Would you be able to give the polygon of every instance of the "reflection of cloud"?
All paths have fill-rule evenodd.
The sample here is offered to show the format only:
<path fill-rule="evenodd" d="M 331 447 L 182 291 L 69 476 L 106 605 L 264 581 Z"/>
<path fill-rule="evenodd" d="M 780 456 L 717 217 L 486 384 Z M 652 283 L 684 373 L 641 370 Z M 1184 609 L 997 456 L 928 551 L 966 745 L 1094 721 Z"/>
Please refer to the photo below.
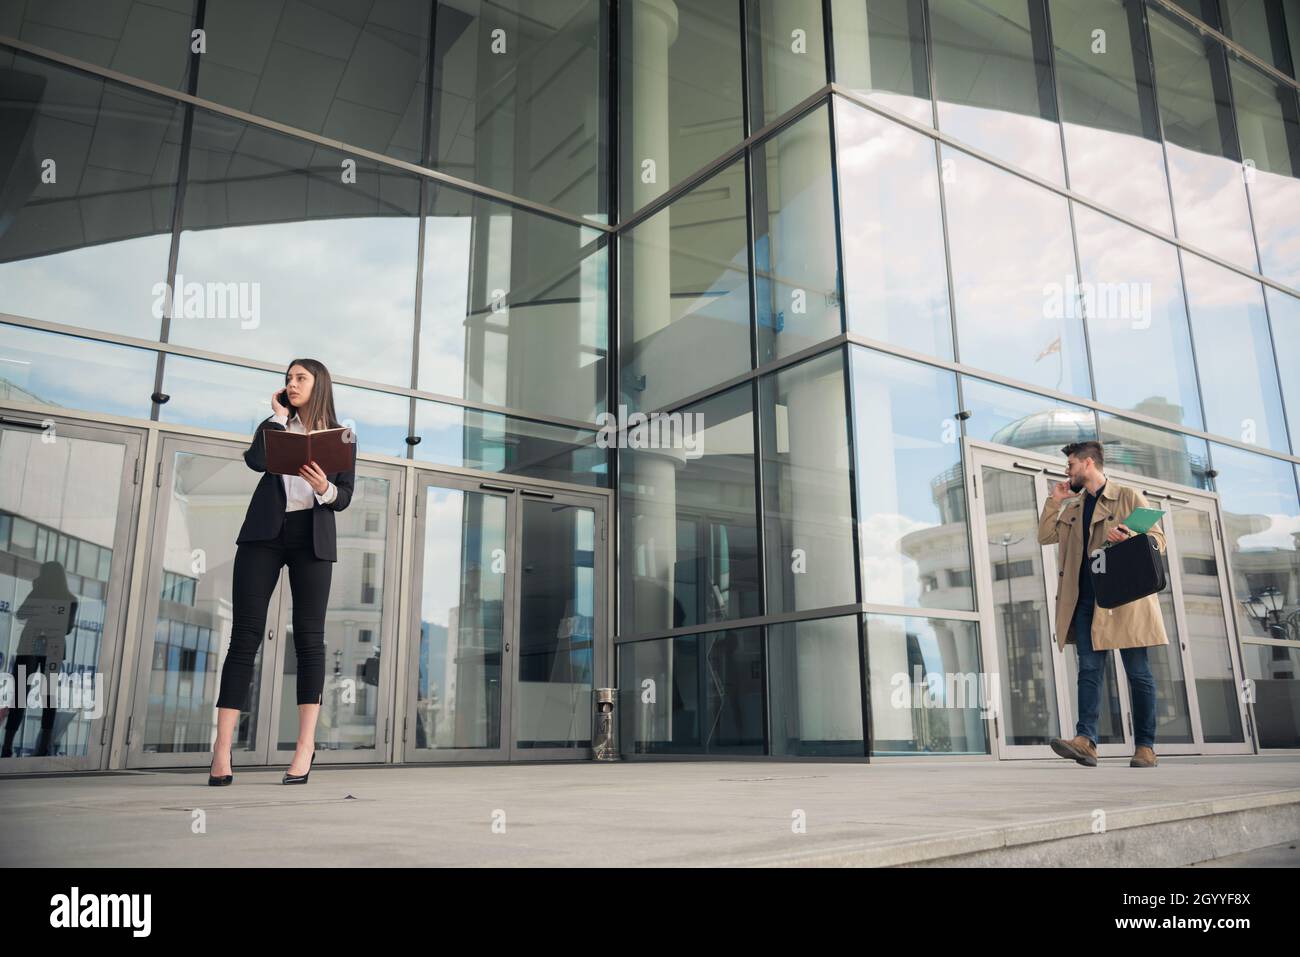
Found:
<path fill-rule="evenodd" d="M 1178 221 L 1178 235 L 1182 239 L 1252 271 L 1257 268 L 1241 165 L 1230 160 L 1187 149 L 1168 141 L 1169 172 Z"/>
<path fill-rule="evenodd" d="M 964 142 L 1051 182 L 1064 185 L 1059 125 L 1054 121 L 999 109 L 990 109 L 941 101 L 939 105 L 939 125 L 941 130 Z"/>
<path fill-rule="evenodd" d="M 920 587 L 917 562 L 903 554 L 900 543 L 903 537 L 915 531 L 937 527 L 937 523 L 917 521 L 901 514 L 877 512 L 859 522 L 860 540 L 862 544 L 862 562 L 866 585 L 866 596 L 869 601 L 890 604 L 919 605 Z"/>
<path fill-rule="evenodd" d="M 1237 546 L 1239 551 L 1277 551 L 1296 552 L 1296 536 L 1300 534 L 1300 516 L 1274 513 L 1257 517 L 1267 518 L 1270 523 L 1268 528 L 1259 532 L 1241 536 L 1237 540 Z"/>
<path fill-rule="evenodd" d="M 464 523 L 474 521 L 474 513 L 467 508 L 470 493 L 434 487 L 427 492 L 421 506 L 421 519 L 424 523 L 425 536 L 421 596 L 421 620 L 445 627 L 449 625 L 450 611 L 459 607 L 466 598 L 476 597 L 479 603 L 502 600 L 505 575 L 492 571 L 493 549 L 504 549 L 505 499 L 488 495 L 481 495 L 484 506 L 482 517 L 475 522 L 481 530 L 481 543 L 474 558 L 482 558 L 487 565 L 478 567 L 472 579 L 462 555 L 462 531 Z M 463 625 L 467 623 L 466 614 L 459 617 Z M 471 590 L 476 583 L 478 587 L 477 594 Z"/>
<path fill-rule="evenodd" d="M 1263 171 L 1256 171 L 1254 183 L 1250 185 L 1255 228 L 1265 275 L 1296 288 L 1300 288 L 1300 180 Z"/>
<path fill-rule="evenodd" d="M 1070 184 L 1075 191 L 1155 228 L 1171 234 L 1173 230 L 1162 149 L 1160 144 L 1140 136 L 1069 123 L 1064 123 L 1068 155 Z"/>
<path fill-rule="evenodd" d="M 185 282 L 254 282 L 260 285 L 260 323 L 255 329 L 240 329 L 238 319 L 178 319 L 171 325 L 171 339 L 182 344 L 227 353 L 285 362 L 301 354 L 321 359 L 334 374 L 401 384 L 409 383 L 418 225 L 414 217 L 355 217 L 185 231 L 181 237 L 178 270 Z"/>

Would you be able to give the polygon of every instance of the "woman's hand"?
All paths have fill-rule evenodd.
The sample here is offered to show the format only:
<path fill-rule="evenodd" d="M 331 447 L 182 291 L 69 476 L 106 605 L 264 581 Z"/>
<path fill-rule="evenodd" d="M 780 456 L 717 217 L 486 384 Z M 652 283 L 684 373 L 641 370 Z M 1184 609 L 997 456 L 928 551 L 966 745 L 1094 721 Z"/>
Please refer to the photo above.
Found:
<path fill-rule="evenodd" d="M 299 475 L 307 481 L 316 494 L 323 495 L 328 490 L 329 481 L 325 474 L 319 468 L 314 461 L 305 464 L 299 471 Z"/>
<path fill-rule="evenodd" d="M 280 403 L 279 396 L 284 391 L 282 387 L 274 392 L 271 399 L 272 408 L 275 415 L 288 418 L 289 413 L 289 409 Z"/>

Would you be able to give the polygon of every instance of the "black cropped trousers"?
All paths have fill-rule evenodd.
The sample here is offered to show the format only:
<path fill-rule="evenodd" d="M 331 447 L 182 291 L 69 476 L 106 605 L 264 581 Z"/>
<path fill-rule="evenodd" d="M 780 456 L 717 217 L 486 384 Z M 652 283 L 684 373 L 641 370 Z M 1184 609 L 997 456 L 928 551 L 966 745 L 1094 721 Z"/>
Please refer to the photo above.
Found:
<path fill-rule="evenodd" d="M 223 666 L 217 707 L 246 710 L 256 655 L 265 633 L 269 602 L 282 567 L 288 566 L 292 603 L 293 638 L 297 661 L 296 695 L 298 704 L 316 704 L 322 701 L 325 661 L 324 625 L 334 562 L 318 559 L 313 551 L 312 509 L 286 511 L 279 536 L 269 541 L 238 544 L 233 566 L 232 601 L 232 631 L 229 650 Z"/>

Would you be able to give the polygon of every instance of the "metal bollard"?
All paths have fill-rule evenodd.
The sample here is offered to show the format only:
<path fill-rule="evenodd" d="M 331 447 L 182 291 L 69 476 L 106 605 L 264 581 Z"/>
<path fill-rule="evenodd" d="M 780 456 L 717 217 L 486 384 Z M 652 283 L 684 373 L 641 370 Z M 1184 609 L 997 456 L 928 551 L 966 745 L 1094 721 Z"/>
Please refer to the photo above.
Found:
<path fill-rule="evenodd" d="M 592 748 L 594 761 L 620 761 L 617 737 L 617 713 L 616 704 L 619 690 L 611 688 L 593 688 Z"/>

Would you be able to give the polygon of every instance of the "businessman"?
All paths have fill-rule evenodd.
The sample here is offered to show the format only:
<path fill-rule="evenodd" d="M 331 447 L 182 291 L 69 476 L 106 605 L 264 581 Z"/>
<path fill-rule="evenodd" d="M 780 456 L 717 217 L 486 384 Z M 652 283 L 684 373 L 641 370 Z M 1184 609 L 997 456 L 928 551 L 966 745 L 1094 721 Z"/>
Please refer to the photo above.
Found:
<path fill-rule="evenodd" d="M 1104 543 L 1121 541 L 1134 533 L 1122 523 L 1136 507 L 1149 507 L 1143 492 L 1108 479 L 1104 472 L 1104 454 L 1101 442 L 1087 441 L 1066 445 L 1068 480 L 1056 483 L 1040 517 L 1038 539 L 1041 545 L 1058 543 L 1057 644 L 1063 653 L 1067 643 L 1075 642 L 1078 655 L 1078 719 L 1073 739 L 1053 738 L 1050 745 L 1055 753 L 1089 767 L 1097 766 L 1097 725 L 1108 650 L 1119 648 L 1131 692 L 1136 747 L 1130 767 L 1154 767 L 1158 762 L 1153 748 L 1156 725 L 1156 684 L 1148 662 L 1148 647 L 1168 644 L 1158 597 L 1155 593 L 1111 609 L 1096 608 L 1093 590 L 1092 565 Z M 1165 534 L 1158 523 L 1147 532 L 1165 552 Z"/>

